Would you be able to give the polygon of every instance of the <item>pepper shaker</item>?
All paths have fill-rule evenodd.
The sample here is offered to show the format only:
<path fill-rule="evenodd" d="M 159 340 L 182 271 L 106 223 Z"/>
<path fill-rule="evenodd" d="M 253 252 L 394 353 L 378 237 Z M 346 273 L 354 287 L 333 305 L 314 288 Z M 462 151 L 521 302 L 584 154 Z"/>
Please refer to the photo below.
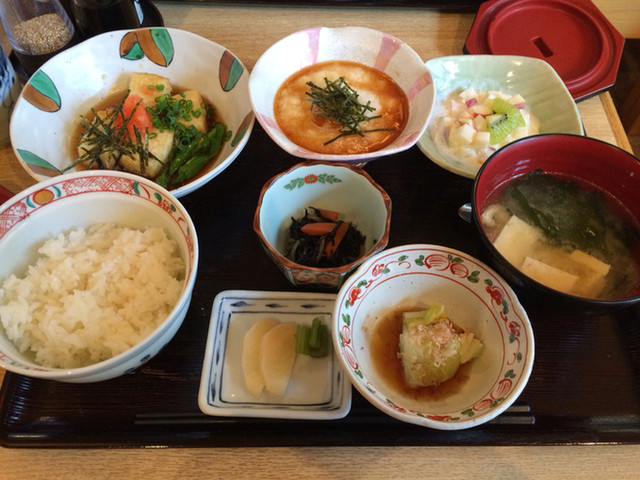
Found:
<path fill-rule="evenodd" d="M 81 39 L 86 39 L 98 34 L 110 31 L 122 29 L 132 29 L 141 27 L 137 9 L 137 2 L 134 0 L 71 0 L 71 11 L 75 19 L 76 27 L 79 35 Z"/>
<path fill-rule="evenodd" d="M 0 15 L 10 43 L 16 57 L 29 75 L 33 74 L 44 62 L 73 43 L 75 29 L 67 13 L 58 0 L 0 0 Z"/>

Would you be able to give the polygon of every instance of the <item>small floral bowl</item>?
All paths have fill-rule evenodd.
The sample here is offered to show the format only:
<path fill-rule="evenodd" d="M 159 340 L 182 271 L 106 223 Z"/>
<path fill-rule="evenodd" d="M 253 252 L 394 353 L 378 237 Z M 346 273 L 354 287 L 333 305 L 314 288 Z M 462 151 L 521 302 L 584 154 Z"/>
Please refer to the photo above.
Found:
<path fill-rule="evenodd" d="M 363 27 L 349 26 L 337 28 L 317 27 L 296 32 L 280 40 L 262 54 L 252 71 L 249 81 L 250 99 L 257 119 L 268 134 L 279 146 L 292 155 L 308 159 L 360 164 L 379 157 L 403 151 L 414 145 L 426 129 L 435 101 L 435 92 L 431 75 L 421 58 L 410 46 L 389 34 Z M 300 70 L 316 63 L 335 60 L 353 61 L 381 71 L 393 79 L 406 94 L 409 104 L 409 117 L 405 129 L 395 141 L 380 150 L 359 154 L 325 154 L 313 152 L 295 144 L 283 133 L 274 117 L 274 99 L 279 88 L 288 77 Z"/>
<path fill-rule="evenodd" d="M 267 253 L 293 285 L 305 287 L 310 286 L 337 290 L 347 277 L 362 261 L 386 247 L 388 242 L 391 216 L 391 198 L 363 169 L 346 164 L 307 161 L 299 164 L 269 180 L 262 189 L 253 221 L 253 227 Z M 353 262 L 336 268 L 317 268 L 294 263 L 286 257 L 286 243 L 293 218 L 301 218 L 309 206 L 332 210 L 341 213 L 345 221 L 353 224 L 365 237 L 364 256 Z"/>
<path fill-rule="evenodd" d="M 344 284 L 338 294 L 334 310 L 332 330 L 335 351 L 355 387 L 375 406 L 389 415 L 406 422 L 442 430 L 455 430 L 477 426 L 494 418 L 503 412 L 517 399 L 529 379 L 534 359 L 534 339 L 529 319 L 512 290 L 493 270 L 466 254 L 446 247 L 430 245 L 407 245 L 386 250 L 367 260 Z M 372 340 L 376 323 L 394 312 L 432 303 L 442 304 L 452 322 L 474 334 L 483 344 L 482 353 L 471 362 L 460 382 L 456 379 L 454 387 L 436 391 L 430 396 L 408 394 L 392 385 L 392 381 L 374 366 Z"/>

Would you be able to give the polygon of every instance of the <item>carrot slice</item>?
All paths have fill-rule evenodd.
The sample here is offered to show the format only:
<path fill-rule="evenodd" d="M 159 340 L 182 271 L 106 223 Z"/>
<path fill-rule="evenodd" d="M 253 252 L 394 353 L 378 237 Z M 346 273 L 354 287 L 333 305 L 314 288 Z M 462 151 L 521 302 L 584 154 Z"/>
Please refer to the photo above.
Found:
<path fill-rule="evenodd" d="M 134 126 L 142 134 L 153 128 L 153 124 L 151 114 L 146 111 L 143 99 L 139 95 L 131 94 L 125 100 L 122 106 L 122 116 L 116 118 L 115 123 L 118 127 L 122 127 L 125 119 L 129 119 L 127 126 L 131 139 L 135 139 Z"/>
<path fill-rule="evenodd" d="M 315 236 L 319 236 L 324 235 L 329 233 L 336 227 L 336 223 L 332 222 L 317 222 L 313 223 L 308 223 L 300 227 L 300 231 L 308 235 Z"/>
<path fill-rule="evenodd" d="M 334 221 L 334 222 L 338 220 L 340 213 L 332 210 L 327 209 L 317 208 L 314 207 L 317 211 L 321 217 Z"/>
<path fill-rule="evenodd" d="M 335 235 L 333 239 L 326 242 L 324 253 L 327 258 L 331 258 L 335 253 L 339 245 L 343 239 L 345 235 L 348 230 L 349 226 L 346 222 L 340 222 Z"/>

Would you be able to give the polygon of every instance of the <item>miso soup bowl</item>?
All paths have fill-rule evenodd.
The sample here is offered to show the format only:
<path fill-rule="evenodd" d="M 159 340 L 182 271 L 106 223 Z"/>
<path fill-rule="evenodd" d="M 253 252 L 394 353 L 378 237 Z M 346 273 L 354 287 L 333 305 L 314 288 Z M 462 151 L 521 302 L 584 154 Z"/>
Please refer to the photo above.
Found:
<path fill-rule="evenodd" d="M 635 220 L 636 226 L 640 220 L 640 203 L 637 198 L 640 191 L 640 159 L 618 147 L 596 139 L 577 135 L 561 134 L 544 134 L 521 139 L 506 146 L 494 153 L 480 169 L 474 183 L 472 198 L 472 220 L 480 237 L 489 261 L 516 290 L 523 303 L 531 302 L 541 309 L 549 308 L 559 311 L 578 313 L 602 313 L 638 303 L 640 299 L 640 283 L 615 299 L 597 299 L 568 294 L 539 283 L 513 266 L 493 245 L 481 223 L 481 214 L 490 202 L 490 196 L 514 179 L 537 169 L 574 180 L 588 188 L 600 189 L 615 199 Z M 640 262 L 640 245 L 636 245 L 634 252 L 636 262 Z"/>

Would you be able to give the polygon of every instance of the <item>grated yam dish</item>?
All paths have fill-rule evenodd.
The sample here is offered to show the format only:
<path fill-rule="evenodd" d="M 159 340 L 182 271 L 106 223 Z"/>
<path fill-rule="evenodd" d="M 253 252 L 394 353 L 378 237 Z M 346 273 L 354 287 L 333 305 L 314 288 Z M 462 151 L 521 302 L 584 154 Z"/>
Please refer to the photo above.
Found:
<path fill-rule="evenodd" d="M 176 241 L 168 237 L 162 228 L 150 227 L 138 230 L 107 223 L 70 230 L 46 241 L 38 250 L 38 257 L 20 278 L 13 273 L 0 284 L 0 323 L 7 336 L 24 355 L 40 365 L 55 368 L 72 368 L 90 365 L 113 357 L 131 348 L 150 334 L 165 320 L 178 301 L 184 285 L 185 266 Z"/>

